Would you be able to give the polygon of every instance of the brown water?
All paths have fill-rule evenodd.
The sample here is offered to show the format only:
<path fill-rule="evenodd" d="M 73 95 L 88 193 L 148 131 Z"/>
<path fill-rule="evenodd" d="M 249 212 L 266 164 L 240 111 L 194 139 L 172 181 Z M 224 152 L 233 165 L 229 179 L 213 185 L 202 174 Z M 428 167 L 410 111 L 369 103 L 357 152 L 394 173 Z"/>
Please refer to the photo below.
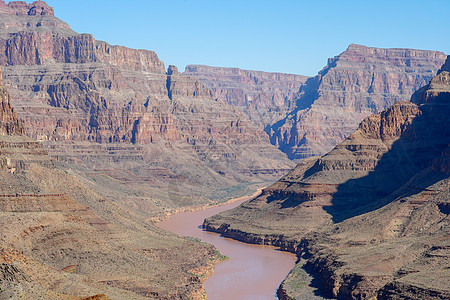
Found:
<path fill-rule="evenodd" d="M 222 206 L 206 209 L 201 211 L 184 213 L 177 214 L 158 224 L 162 228 L 180 235 L 189 236 L 201 239 L 203 241 L 212 244 L 224 255 L 228 256 L 230 259 L 216 265 L 214 273 L 204 284 L 208 299 L 212 300 L 255 299 L 277 299 L 276 295 L 276 291 L 280 284 L 294 266 L 296 260 L 296 256 L 290 253 L 278 251 L 272 247 L 246 244 L 226 238 L 222 237 L 218 234 L 204 231 L 200 228 L 204 219 L 220 212 L 236 207 L 250 198 L 246 198 Z"/>

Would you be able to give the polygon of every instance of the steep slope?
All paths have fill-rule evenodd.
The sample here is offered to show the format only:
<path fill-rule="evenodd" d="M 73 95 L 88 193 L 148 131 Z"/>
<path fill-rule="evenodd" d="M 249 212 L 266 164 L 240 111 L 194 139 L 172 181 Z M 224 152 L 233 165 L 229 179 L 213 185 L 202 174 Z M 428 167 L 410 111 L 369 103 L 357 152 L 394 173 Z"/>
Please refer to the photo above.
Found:
<path fill-rule="evenodd" d="M 54 17 L 53 10 L 40 0 L 31 4 L 13 2 L 1 5 L 0 36 L 0 65 L 4 65 L 4 80 L 10 90 L 19 118 L 24 121 L 27 135 L 42 142 L 50 155 L 66 168 L 71 170 L 87 184 L 94 186 L 102 194 L 149 214 L 157 214 L 168 210 L 205 204 L 245 191 L 249 185 L 277 179 L 292 166 L 285 155 L 272 146 L 264 132 L 254 126 L 236 109 L 214 98 L 209 90 L 194 78 L 182 75 L 171 65 L 166 73 L 164 64 L 154 52 L 110 45 L 94 39 L 92 35 L 74 33 L 68 25 Z M 46 13 L 37 14 L 36 10 Z"/>
<path fill-rule="evenodd" d="M 248 242 L 277 245 L 287 250 L 295 251 L 307 259 L 306 268 L 318 274 L 322 286 L 329 295 L 341 299 L 372 299 L 376 296 L 380 299 L 448 299 L 450 292 L 448 284 L 450 248 L 449 230 L 450 172 L 449 164 L 450 126 L 450 58 L 429 84 L 413 95 L 412 102 L 399 101 L 379 114 L 366 118 L 352 135 L 323 157 L 306 159 L 279 181 L 263 191 L 262 195 L 233 210 L 215 216 L 205 221 L 204 228 Z M 297 296 L 299 291 L 288 288 L 296 285 L 288 284 L 283 293 L 286 298 Z"/>
<path fill-rule="evenodd" d="M 328 64 L 316 77 L 308 79 L 305 85 L 301 88 L 296 107 L 282 120 L 276 123 L 268 131 L 272 144 L 276 145 L 292 159 L 299 159 L 326 153 L 352 133 L 363 119 L 372 114 L 377 113 L 391 105 L 396 101 L 409 100 L 412 93 L 429 82 L 443 63 L 446 57 L 442 52 L 404 49 L 380 49 L 351 44 L 342 54 L 329 60 Z"/>
<path fill-rule="evenodd" d="M 8 121 L 0 124 L 0 299 L 80 299 L 98 294 L 98 299 L 202 298 L 203 288 L 201 282 L 202 275 L 211 271 L 212 265 L 217 258 L 217 253 L 213 247 L 174 236 L 149 224 L 145 216 L 134 213 L 126 207 L 113 203 L 88 187 L 66 171 L 58 170 L 41 144 L 23 135 L 23 126 L 19 121 L 10 102 L 10 97 L 0 81 L 0 100 L 4 109 L 0 110 L 0 119 Z"/>
<path fill-rule="evenodd" d="M 184 74 L 198 78 L 199 80 L 213 91 L 214 95 L 224 102 L 237 107 L 242 110 L 247 117 L 257 126 L 261 128 L 272 125 L 287 115 L 295 106 L 295 99 L 300 88 L 306 81 L 309 77 L 300 75 L 244 70 L 236 68 L 232 68 L 214 67 L 202 65 L 190 65 L 186 67 Z"/>

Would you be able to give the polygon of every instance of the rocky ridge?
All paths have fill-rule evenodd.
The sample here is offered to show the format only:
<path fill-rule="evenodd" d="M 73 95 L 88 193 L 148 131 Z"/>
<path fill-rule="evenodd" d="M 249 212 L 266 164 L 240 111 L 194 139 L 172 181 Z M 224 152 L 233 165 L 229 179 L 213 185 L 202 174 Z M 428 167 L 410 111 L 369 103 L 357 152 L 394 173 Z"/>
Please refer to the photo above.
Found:
<path fill-rule="evenodd" d="M 254 126 L 238 110 L 214 98 L 210 90 L 193 77 L 182 75 L 172 66 L 167 71 L 155 52 L 110 45 L 94 39 L 92 35 L 74 33 L 68 25 L 49 14 L 33 15 L 17 13 L 2 14 L 0 24 L 0 65 L 4 66 L 4 80 L 12 96 L 19 117 L 24 123 L 27 135 L 42 142 L 51 156 L 57 159 L 58 163 L 82 177 L 85 183 L 98 187 L 100 181 L 105 184 L 98 189 L 105 195 L 153 215 L 182 207 L 208 204 L 221 198 L 241 193 L 250 185 L 276 179 L 290 169 L 292 163 L 270 143 L 264 132 Z M 15 5 L 6 7 L 10 13 Z"/>
<path fill-rule="evenodd" d="M 397 101 L 408 100 L 412 93 L 429 82 L 445 61 L 446 56 L 442 52 L 405 49 L 382 49 L 352 44 L 341 54 L 329 60 L 328 65 L 315 77 L 309 79 L 301 88 L 296 101 L 296 105 L 285 118 L 274 124 L 268 130 L 272 144 L 276 145 L 292 159 L 300 159 L 316 155 L 323 155 L 331 150 L 354 131 L 365 117 L 383 110 Z"/>
<path fill-rule="evenodd" d="M 297 94 L 300 88 L 306 81 L 309 77 L 300 75 L 244 70 L 237 68 L 230 68 L 214 67 L 202 65 L 190 65 L 186 67 L 184 74 L 198 78 L 199 80 L 213 91 L 214 95 L 224 102 L 237 107 L 257 126 L 264 128 L 275 123 L 286 116 L 288 112 L 295 107 Z"/>
<path fill-rule="evenodd" d="M 325 156 L 306 159 L 279 181 L 263 191 L 261 195 L 237 208 L 205 220 L 204 228 L 247 242 L 280 246 L 282 249 L 298 253 L 306 262 L 304 267 L 318 277 L 325 293 L 329 296 L 340 299 L 447 299 L 450 295 L 447 279 L 450 275 L 448 271 L 449 246 L 449 163 L 450 125 L 448 119 L 450 111 L 450 69 L 448 60 L 429 84 L 412 95 L 412 102 L 400 101 L 378 114 L 366 118 L 355 132 Z M 302 289 L 291 288 L 300 284 L 283 284 L 284 299 L 301 298 Z M 295 276 L 289 276 L 287 282 L 296 281 Z"/>

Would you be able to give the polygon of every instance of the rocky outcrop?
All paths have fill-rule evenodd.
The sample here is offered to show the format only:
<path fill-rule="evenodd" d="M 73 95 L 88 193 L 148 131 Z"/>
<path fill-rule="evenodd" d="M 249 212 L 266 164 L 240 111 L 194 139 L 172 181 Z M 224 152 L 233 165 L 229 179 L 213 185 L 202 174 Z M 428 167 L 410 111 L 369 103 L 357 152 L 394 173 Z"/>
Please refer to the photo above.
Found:
<path fill-rule="evenodd" d="M 0 69 L 0 97 L 1 101 L 0 106 L 0 135 L 24 135 L 24 129 L 21 123 L 18 118 L 15 110 L 11 104 L 10 97 L 3 85 L 2 77 L 2 73 Z"/>
<path fill-rule="evenodd" d="M 0 3 L 0 13 L 8 15 L 22 16 L 23 15 L 33 16 L 46 15 L 54 16 L 54 9 L 48 5 L 43 1 L 35 1 L 31 4 L 27 4 L 26 1 L 11 1 L 7 4 L 5 4 L 5 1 L 1 0 Z"/>
<path fill-rule="evenodd" d="M 396 300 L 405 299 L 419 299 L 442 300 L 450 298 L 450 293 L 446 287 L 433 287 L 428 284 L 425 286 L 417 284 L 418 278 L 416 277 L 413 283 L 404 283 L 397 281 L 389 283 L 378 293 L 377 299 L 392 299 Z M 429 276 L 427 279 L 429 280 L 437 275 L 440 276 L 445 276 L 449 275 L 445 273 L 435 274 L 428 272 L 427 276 Z M 439 277 L 438 277 L 436 281 L 441 281 Z M 420 275 L 424 275 L 423 273 Z"/>
<path fill-rule="evenodd" d="M 317 276 L 328 295 L 340 299 L 445 299 L 450 293 L 446 280 L 450 275 L 448 270 L 449 252 L 448 228 L 450 224 L 449 213 L 449 148 L 450 140 L 448 116 L 450 112 L 449 70 L 448 61 L 426 87 L 416 92 L 410 101 L 399 101 L 379 114 L 367 117 L 349 137 L 323 157 L 305 159 L 297 167 L 275 184 L 264 190 L 260 196 L 234 209 L 205 220 L 204 227 L 232 237 L 239 234 L 241 240 L 249 239 L 276 245 L 291 244 L 290 251 L 294 251 L 307 260 L 305 268 Z M 283 294 L 290 294 L 285 285 Z"/>
<path fill-rule="evenodd" d="M 297 101 L 297 106 L 290 112 L 286 118 L 275 124 L 268 130 L 272 144 L 276 145 L 292 159 L 299 159 L 316 155 L 322 155 L 326 153 L 352 133 L 358 126 L 359 122 L 369 115 L 380 112 L 397 101 L 408 100 L 413 92 L 428 83 L 443 63 L 446 57 L 442 52 L 405 49 L 380 49 L 351 44 L 342 54 L 329 60 L 328 65 L 315 77 L 309 79 L 301 89 Z"/>
<path fill-rule="evenodd" d="M 184 74 L 198 78 L 199 80 L 213 91 L 214 96 L 231 105 L 238 107 L 254 124 L 263 128 L 276 122 L 286 116 L 287 113 L 295 107 L 295 98 L 300 88 L 306 81 L 308 77 L 300 75 L 243 70 L 236 68 L 228 68 L 214 67 L 202 65 L 190 65 L 186 67 Z"/>

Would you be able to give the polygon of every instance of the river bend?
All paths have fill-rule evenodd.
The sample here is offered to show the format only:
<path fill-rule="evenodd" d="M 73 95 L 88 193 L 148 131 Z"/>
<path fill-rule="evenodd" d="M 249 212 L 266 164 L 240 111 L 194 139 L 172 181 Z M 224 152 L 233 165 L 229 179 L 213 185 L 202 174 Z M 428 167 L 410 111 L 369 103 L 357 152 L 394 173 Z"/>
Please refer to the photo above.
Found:
<path fill-rule="evenodd" d="M 180 235 L 195 237 L 213 245 L 224 255 L 229 256 L 229 260 L 217 264 L 213 275 L 204 282 L 208 300 L 220 300 L 225 299 L 230 300 L 237 299 L 241 300 L 246 299 L 270 300 L 277 299 L 276 292 L 280 284 L 294 266 L 296 259 L 295 254 L 278 251 L 273 247 L 247 244 L 227 238 L 222 237 L 218 234 L 204 231 L 201 227 L 204 219 L 221 212 L 237 206 L 251 198 L 247 197 L 221 206 L 214 207 L 199 211 L 182 213 L 171 216 L 168 220 L 158 223 L 159 227 Z"/>

